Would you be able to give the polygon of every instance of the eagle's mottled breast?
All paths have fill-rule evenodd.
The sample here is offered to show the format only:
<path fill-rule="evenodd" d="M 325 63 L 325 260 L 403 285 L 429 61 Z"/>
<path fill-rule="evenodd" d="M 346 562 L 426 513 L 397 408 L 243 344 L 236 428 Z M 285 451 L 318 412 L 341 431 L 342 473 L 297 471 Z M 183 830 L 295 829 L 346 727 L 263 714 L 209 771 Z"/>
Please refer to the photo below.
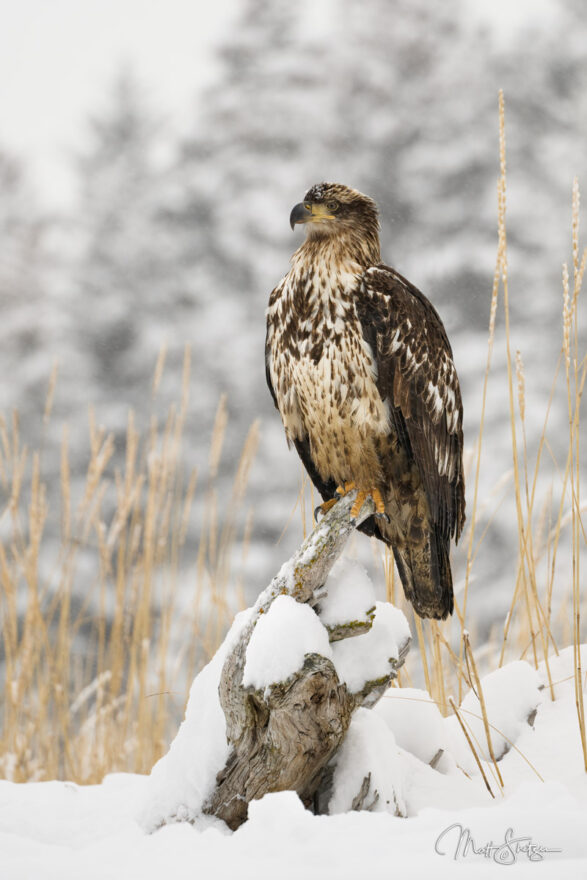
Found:
<path fill-rule="evenodd" d="M 268 307 L 268 336 L 269 368 L 276 399 L 289 441 L 308 436 L 313 457 L 321 476 L 341 482 L 352 479 L 359 484 L 363 474 L 366 482 L 371 483 L 380 470 L 377 440 L 389 432 L 389 412 L 377 389 L 377 368 L 373 351 L 363 336 L 356 308 L 356 297 L 363 269 L 354 263 L 332 266 L 326 261 L 315 263 L 311 271 L 302 260 L 293 263 L 292 269 L 273 292 Z"/>

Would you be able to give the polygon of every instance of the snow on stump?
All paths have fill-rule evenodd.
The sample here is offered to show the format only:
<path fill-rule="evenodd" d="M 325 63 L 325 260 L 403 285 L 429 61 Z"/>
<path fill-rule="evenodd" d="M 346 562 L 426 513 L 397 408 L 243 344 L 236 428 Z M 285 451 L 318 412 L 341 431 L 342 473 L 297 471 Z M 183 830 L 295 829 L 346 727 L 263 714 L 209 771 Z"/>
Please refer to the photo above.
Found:
<path fill-rule="evenodd" d="M 348 809 L 386 808 L 403 815 L 402 793 L 394 790 L 393 769 L 370 765 L 375 755 L 362 748 L 362 732 L 370 722 L 358 714 L 351 752 L 341 753 L 342 767 L 362 750 L 361 779 L 344 780 L 336 768 L 337 756 L 356 710 L 374 705 L 395 678 L 409 648 L 410 634 L 405 616 L 391 605 L 375 601 L 373 588 L 365 571 L 358 564 L 343 558 L 334 566 L 355 526 L 375 511 L 371 501 L 366 502 L 356 524 L 349 521 L 354 491 L 333 507 L 259 597 L 254 607 L 239 615 L 219 651 L 194 681 L 182 726 L 167 755 L 152 770 L 151 801 L 142 821 L 151 830 L 170 821 L 194 821 L 204 813 L 221 819 L 233 830 L 247 819 L 249 802 L 271 792 L 295 790 L 306 807 L 318 813 L 339 812 L 348 801 Z M 348 783 L 357 788 L 353 796 Z"/>

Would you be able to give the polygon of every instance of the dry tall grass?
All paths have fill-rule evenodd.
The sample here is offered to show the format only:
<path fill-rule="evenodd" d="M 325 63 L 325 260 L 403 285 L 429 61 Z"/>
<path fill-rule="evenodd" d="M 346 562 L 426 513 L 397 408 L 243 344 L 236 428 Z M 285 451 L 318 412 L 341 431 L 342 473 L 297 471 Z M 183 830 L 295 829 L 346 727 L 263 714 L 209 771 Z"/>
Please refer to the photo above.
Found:
<path fill-rule="evenodd" d="M 454 620 L 439 623 L 419 621 L 396 588 L 392 560 L 389 553 L 384 563 L 389 598 L 404 608 L 418 636 L 419 656 L 414 653 L 399 676 L 398 684 L 410 682 L 414 664 L 422 666 L 427 689 L 445 715 L 455 710 L 464 693 L 472 686 L 478 694 L 484 717 L 490 754 L 491 738 L 472 646 L 475 622 L 467 619 L 467 601 L 473 564 L 486 532 L 479 535 L 480 511 L 479 485 L 488 383 L 490 376 L 500 288 L 504 312 L 513 475 L 513 490 L 517 519 L 518 559 L 511 576 L 514 586 L 509 611 L 501 631 L 495 629 L 492 639 L 476 648 L 477 659 L 488 671 L 513 659 L 526 659 L 536 667 L 544 660 L 552 700 L 554 696 L 548 658 L 559 651 L 558 645 L 574 644 L 574 672 L 578 730 L 587 771 L 587 751 L 583 692 L 586 686 L 579 648 L 581 641 L 581 617 L 587 613 L 585 590 L 581 590 L 580 563 L 587 541 L 582 515 L 586 505 L 581 501 L 580 408 L 587 371 L 587 356 L 582 353 L 579 336 L 581 291 L 587 258 L 587 249 L 579 250 L 579 186 L 575 179 L 572 194 L 572 277 L 564 264 L 561 304 L 561 353 L 550 390 L 544 401 L 544 421 L 534 463 L 529 460 L 526 431 L 525 395 L 526 383 L 522 354 L 511 350 L 506 221 L 506 166 L 504 98 L 501 92 L 499 99 L 500 145 L 500 176 L 498 182 L 498 248 L 490 308 L 487 360 L 481 402 L 480 429 L 476 444 L 470 486 L 467 526 L 459 552 L 466 554 L 464 589 L 456 596 Z M 546 450 L 551 454 L 546 433 L 554 394 L 565 394 L 568 411 L 568 448 L 566 460 L 555 467 L 559 478 L 539 511 L 537 488 Z M 553 590 L 561 557 L 571 561 L 571 582 L 565 598 L 553 608 Z M 565 367 L 563 383 L 559 377 L 561 362 Z M 456 704 L 451 695 L 459 695 Z"/>
<path fill-rule="evenodd" d="M 61 544 L 57 560 L 46 559 L 48 507 L 39 453 L 29 454 L 21 439 L 16 415 L 9 424 L 0 419 L 0 484 L 6 503 L 0 514 L 0 622 L 2 629 L 5 688 L 0 710 L 0 775 L 18 781 L 59 778 L 92 783 L 112 771 L 148 772 L 174 735 L 193 675 L 218 646 L 239 602 L 238 581 L 230 565 L 236 542 L 246 548 L 253 522 L 250 510 L 239 532 L 247 480 L 257 441 L 257 425 L 252 426 L 235 473 L 233 493 L 220 518 L 217 483 L 227 416 L 224 399 L 219 405 L 210 448 L 207 486 L 197 490 L 195 473 L 185 475 L 181 463 L 182 437 L 188 402 L 189 357 L 186 352 L 182 398 L 162 425 L 153 420 L 147 435 L 140 438 L 129 415 L 124 469 L 109 477 L 114 440 L 90 418 L 88 467 L 81 499 L 73 500 L 66 433 L 61 455 Z M 457 593 L 454 618 L 444 623 L 420 621 L 405 602 L 388 552 L 383 560 L 388 596 L 410 618 L 419 649 L 412 651 L 397 683 L 410 684 L 416 667 L 422 669 L 427 688 L 443 712 L 457 711 L 463 692 L 474 686 L 483 702 L 478 666 L 486 670 L 521 656 L 536 665 L 557 650 L 557 641 L 574 644 L 578 730 L 587 766 L 581 663 L 578 648 L 586 598 L 581 593 L 580 559 L 585 540 L 580 479 L 580 403 L 587 373 L 587 360 L 579 348 L 579 305 L 587 254 L 579 248 L 579 185 L 574 185 L 572 203 L 572 271 L 563 268 L 561 363 L 564 367 L 564 392 L 557 388 L 555 372 L 535 461 L 529 461 L 526 439 L 525 378 L 522 355 L 511 351 L 506 224 L 505 106 L 500 95 L 500 176 L 498 184 L 498 251 L 491 299 L 485 379 L 481 399 L 481 426 L 471 468 L 467 529 L 461 542 L 465 588 Z M 476 629 L 466 610 L 475 559 L 488 529 L 481 530 L 479 487 L 486 403 L 500 290 L 506 325 L 509 402 L 519 556 L 511 575 L 515 585 L 505 625 L 488 643 L 475 645 Z M 568 407 L 568 452 L 550 497 L 540 510 L 537 487 L 546 449 L 549 409 L 554 393 L 565 393 Z M 571 560 L 572 580 L 566 601 L 553 605 L 553 589 L 561 556 Z M 186 572 L 186 538 L 194 501 L 200 499 L 197 553 Z M 187 607 L 177 586 L 180 577 L 190 578 L 192 601 Z M 304 533 L 310 525 L 302 485 L 299 501 Z M 156 392 L 164 362 L 163 352 L 152 384 Z M 55 377 L 51 379 L 45 418 L 49 419 Z M 112 514 L 104 513 L 112 489 L 116 497 Z M 489 742 L 491 722 L 485 717 Z"/>
<path fill-rule="evenodd" d="M 146 437 L 138 437 L 131 412 L 128 419 L 124 468 L 109 474 L 114 448 L 113 437 L 97 427 L 91 412 L 89 427 L 89 461 L 80 500 L 74 503 L 66 432 L 63 438 L 61 458 L 61 545 L 56 560 L 46 551 L 56 542 L 47 533 L 48 506 L 38 452 L 30 456 L 21 441 L 16 414 L 9 425 L 0 419 L 0 479 L 6 503 L 0 514 L 3 540 L 0 544 L 0 608 L 5 686 L 0 712 L 0 775 L 18 781 L 64 778 L 85 783 L 98 781 L 111 770 L 148 771 L 172 738 L 185 701 L 186 690 L 197 668 L 210 657 L 233 617 L 235 576 L 230 563 L 235 541 L 247 543 L 251 525 L 249 514 L 242 534 L 236 532 L 257 440 L 257 424 L 250 429 L 236 472 L 232 496 L 220 517 L 216 484 L 226 423 L 225 399 L 220 400 L 210 448 L 208 485 L 203 492 L 196 560 L 184 571 L 185 542 L 196 491 L 196 472 L 185 475 L 180 453 L 188 400 L 190 355 L 186 350 L 182 396 L 179 406 L 171 408 L 163 425 L 153 419 Z M 180 604 L 177 587 L 180 576 L 191 581 L 192 603 Z M 183 646 L 176 668 L 169 668 L 170 644 Z M 156 392 L 165 356 L 162 352 L 153 385 Z M 54 385 L 52 380 L 48 397 L 47 419 Z"/>

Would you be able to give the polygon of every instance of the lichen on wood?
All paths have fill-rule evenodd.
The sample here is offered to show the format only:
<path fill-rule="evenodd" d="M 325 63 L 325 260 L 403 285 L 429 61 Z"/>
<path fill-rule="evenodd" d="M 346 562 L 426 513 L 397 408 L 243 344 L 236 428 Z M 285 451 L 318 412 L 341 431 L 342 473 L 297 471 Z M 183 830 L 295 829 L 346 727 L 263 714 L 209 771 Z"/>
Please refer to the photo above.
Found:
<path fill-rule="evenodd" d="M 368 633 L 372 626 L 374 617 L 374 609 L 370 609 L 367 613 L 367 620 L 354 620 L 332 625 L 326 625 L 330 643 Z"/>

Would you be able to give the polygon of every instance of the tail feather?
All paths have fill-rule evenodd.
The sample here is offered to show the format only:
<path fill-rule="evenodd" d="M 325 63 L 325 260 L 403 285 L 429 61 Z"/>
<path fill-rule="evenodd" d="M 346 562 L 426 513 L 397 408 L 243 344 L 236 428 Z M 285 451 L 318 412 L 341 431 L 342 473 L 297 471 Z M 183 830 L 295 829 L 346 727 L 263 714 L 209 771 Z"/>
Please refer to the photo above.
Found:
<path fill-rule="evenodd" d="M 381 538 L 387 544 L 392 547 L 396 564 L 406 597 L 411 603 L 419 616 L 425 618 L 444 619 L 453 612 L 454 602 L 452 576 L 449 553 L 449 541 L 439 533 L 439 529 L 434 527 L 426 533 L 426 539 L 416 544 L 398 540 L 382 522 L 369 519 L 362 524 L 362 530 Z"/>
<path fill-rule="evenodd" d="M 419 616 L 424 618 L 445 619 L 454 610 L 452 575 L 450 565 L 448 542 L 434 531 L 428 534 L 428 540 L 424 546 L 414 546 L 406 543 L 401 546 L 394 543 L 393 550 L 396 563 L 405 594 Z"/>

